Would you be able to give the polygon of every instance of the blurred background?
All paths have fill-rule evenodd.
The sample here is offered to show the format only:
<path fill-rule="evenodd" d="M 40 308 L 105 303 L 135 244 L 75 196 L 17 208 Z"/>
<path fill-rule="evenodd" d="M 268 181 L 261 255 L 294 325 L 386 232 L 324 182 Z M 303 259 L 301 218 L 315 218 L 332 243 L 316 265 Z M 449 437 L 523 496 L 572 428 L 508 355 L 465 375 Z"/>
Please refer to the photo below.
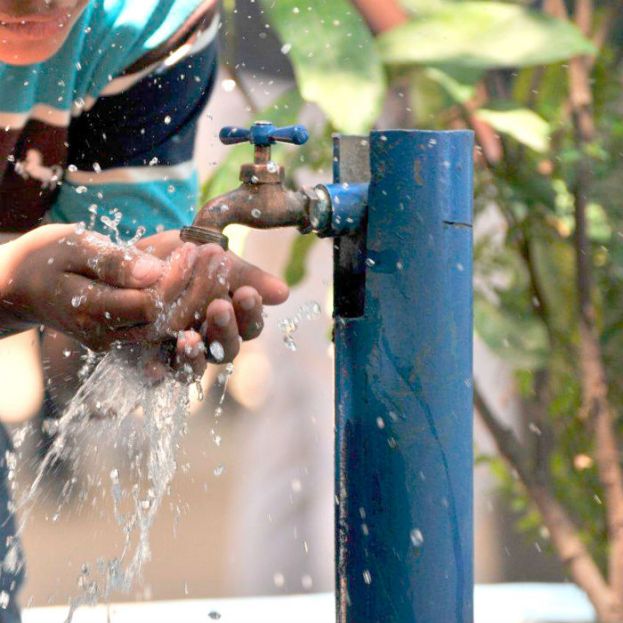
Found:
<path fill-rule="evenodd" d="M 599 549 L 604 517 L 592 497 L 599 494 L 587 435 L 579 431 L 580 391 L 572 351 L 577 345 L 573 275 L 574 188 L 577 163 L 588 159 L 596 181 L 590 204 L 591 246 L 601 289 L 599 315 L 609 371 L 616 378 L 615 356 L 622 326 L 614 313 L 621 294 L 620 204 L 612 190 L 620 164 L 621 123 L 619 16 L 617 2 L 590 4 L 591 24 L 571 23 L 575 4 L 559 2 L 374 2 L 341 0 L 310 2 L 231 0 L 225 2 L 221 32 L 222 65 L 213 98 L 203 117 L 197 143 L 197 158 L 206 197 L 234 188 L 240 163 L 250 158 L 250 147 L 223 148 L 216 136 L 223 125 L 245 126 L 258 117 L 282 124 L 298 120 L 312 128 L 312 141 L 300 151 L 280 146 L 273 156 L 299 184 L 330 180 L 330 132 L 366 133 L 373 127 L 472 127 L 478 142 L 476 321 L 475 369 L 478 389 L 500 420 L 513 429 L 529 450 L 552 466 L 551 478 L 564 501 L 582 500 L 575 518 L 586 523 L 585 539 Z M 264 333 L 258 341 L 242 346 L 220 416 L 214 415 L 220 396 L 213 386 L 217 371 L 211 369 L 204 379 L 205 401 L 195 398 L 170 497 L 163 506 L 151 534 L 153 556 L 131 598 L 164 599 L 331 591 L 333 587 L 333 356 L 330 338 L 332 251 L 330 241 L 313 242 L 290 231 L 255 232 L 233 229 L 233 248 L 264 269 L 287 276 L 294 288 L 286 305 L 269 311 Z M 566 576 L 549 545 L 548 535 L 513 473 L 497 459 L 494 441 L 476 419 L 476 580 L 482 582 L 563 580 Z M 24 532 L 29 578 L 21 597 L 23 605 L 65 604 L 75 592 L 82 563 L 114 555 L 122 539 L 108 502 L 57 510 L 54 478 L 49 478 Z M 18 429 L 39 410 L 44 390 L 36 335 L 25 334 L 0 342 L 0 418 Z M 584 87 L 594 132 L 578 144 L 573 122 L 575 101 L 568 75 L 569 59 L 590 54 L 594 76 Z M 320 316 L 302 320 L 294 336 L 296 351 L 286 347 L 279 323 L 313 301 L 321 306 Z M 93 464 L 115 466 L 127 460 L 112 439 L 94 451 Z M 18 487 L 32 480 L 37 451 L 27 440 L 22 450 Z M 566 430 L 577 431 L 572 441 L 563 434 Z"/>

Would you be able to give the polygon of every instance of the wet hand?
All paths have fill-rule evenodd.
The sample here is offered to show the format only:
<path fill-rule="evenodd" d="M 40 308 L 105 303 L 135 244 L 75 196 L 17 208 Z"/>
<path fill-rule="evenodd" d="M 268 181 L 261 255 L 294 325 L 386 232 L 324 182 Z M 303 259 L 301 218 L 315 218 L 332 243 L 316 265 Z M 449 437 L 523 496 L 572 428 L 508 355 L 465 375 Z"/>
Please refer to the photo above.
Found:
<path fill-rule="evenodd" d="M 163 340 L 165 335 L 177 336 L 176 364 L 178 368 L 193 369 L 197 375 L 202 373 L 208 361 L 223 363 L 232 361 L 239 351 L 241 340 L 250 340 L 259 336 L 263 328 L 263 304 L 274 305 L 286 301 L 288 294 L 287 286 L 279 279 L 215 245 L 196 246 L 191 244 L 178 245 L 169 257 L 167 270 L 155 289 L 155 297 L 161 310 L 161 318 L 154 323 L 155 340 Z"/>
<path fill-rule="evenodd" d="M 74 337 L 94 350 L 106 349 L 114 342 L 135 341 L 137 326 L 149 327 L 157 315 L 152 293 L 145 289 L 158 281 L 166 267 L 162 261 L 136 249 L 121 247 L 112 243 L 108 238 L 97 233 L 80 231 L 73 225 L 47 225 L 36 229 L 3 246 L 0 270 L 1 315 L 3 320 L 17 329 L 24 329 L 35 324 L 43 324 Z"/>

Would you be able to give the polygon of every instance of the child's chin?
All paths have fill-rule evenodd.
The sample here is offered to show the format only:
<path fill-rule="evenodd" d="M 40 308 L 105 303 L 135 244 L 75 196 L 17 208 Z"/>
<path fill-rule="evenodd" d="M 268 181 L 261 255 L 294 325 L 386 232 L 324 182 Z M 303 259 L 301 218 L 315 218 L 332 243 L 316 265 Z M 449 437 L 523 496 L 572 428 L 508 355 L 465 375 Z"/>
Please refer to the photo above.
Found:
<path fill-rule="evenodd" d="M 59 50 L 62 45 L 63 41 L 46 40 L 48 41 L 34 43 L 32 40 L 21 45 L 0 41 L 0 62 L 10 65 L 22 66 L 35 64 L 47 61 Z"/>

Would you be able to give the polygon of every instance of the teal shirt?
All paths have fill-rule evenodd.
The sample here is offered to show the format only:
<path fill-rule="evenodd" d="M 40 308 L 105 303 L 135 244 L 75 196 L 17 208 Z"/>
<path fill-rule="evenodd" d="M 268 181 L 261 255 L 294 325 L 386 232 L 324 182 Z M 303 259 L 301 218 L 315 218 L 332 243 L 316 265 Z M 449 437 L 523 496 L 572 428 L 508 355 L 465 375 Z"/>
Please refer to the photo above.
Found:
<path fill-rule="evenodd" d="M 123 237 L 132 237 L 140 225 L 149 233 L 190 223 L 197 203 L 197 177 L 192 158 L 197 121 L 208 100 L 216 76 L 216 39 L 218 23 L 214 0 L 93 0 L 87 7 L 58 54 L 44 63 L 22 67 L 0 64 L 0 136 L 0 231 L 26 231 L 46 219 L 59 222 L 84 222 L 98 230 L 111 233 L 111 224 L 116 222 Z"/>

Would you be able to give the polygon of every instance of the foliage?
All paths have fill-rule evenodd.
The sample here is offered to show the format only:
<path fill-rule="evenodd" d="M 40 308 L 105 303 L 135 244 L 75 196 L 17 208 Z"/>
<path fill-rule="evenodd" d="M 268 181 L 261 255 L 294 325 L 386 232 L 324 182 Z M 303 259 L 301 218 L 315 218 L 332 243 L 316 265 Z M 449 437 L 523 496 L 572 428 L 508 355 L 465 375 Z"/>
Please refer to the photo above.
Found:
<path fill-rule="evenodd" d="M 546 64 L 567 59 L 576 55 L 593 53 L 593 47 L 573 25 L 518 5 L 496 2 L 466 2 L 449 2 L 427 7 L 425 3 L 418 1 L 413 19 L 381 36 L 379 40 L 380 51 L 386 63 L 403 65 L 422 64 L 434 66 L 443 65 L 465 68 L 489 69 L 503 67 L 513 68 Z"/>
<path fill-rule="evenodd" d="M 360 16 L 348 0 L 326 0 L 305 6 L 296 0 L 267 0 L 263 3 L 268 18 L 277 30 L 284 44 L 283 50 L 288 50 L 301 94 L 304 99 L 319 106 L 333 125 L 345 133 L 358 133 L 367 131 L 377 118 L 381 108 L 385 92 L 385 77 L 381 61 L 371 34 Z"/>
<path fill-rule="evenodd" d="M 574 191 L 578 183 L 578 162 L 588 162 L 592 176 L 587 212 L 596 324 L 609 382 L 609 398 L 615 412 L 623 409 L 623 388 L 616 382 L 623 371 L 623 319 L 623 204 L 619 201 L 623 146 L 620 85 L 623 54 L 620 27 L 613 26 L 599 50 L 573 24 L 526 7 L 524 2 L 402 0 L 411 13 L 409 21 L 374 39 L 348 0 L 318 0 L 312 4 L 289 0 L 261 0 L 267 15 L 282 39 L 293 66 L 301 101 L 312 102 L 323 110 L 327 124 L 320 132 L 366 133 L 378 118 L 388 88 L 405 102 L 396 123 L 420 127 L 471 127 L 476 130 L 479 147 L 476 213 L 489 224 L 476 240 L 476 330 L 491 348 L 515 367 L 532 461 L 545 462 L 547 479 L 556 497 L 576 523 L 583 542 L 605 571 L 607 546 L 602 487 L 596 473 L 594 440 L 582 417 L 574 233 Z M 569 59 L 582 54 L 596 54 L 591 84 L 595 138 L 578 146 L 570 110 Z M 519 527 L 530 534 L 545 534 L 540 518 L 518 480 L 497 460 L 494 469 L 520 518 Z M 293 248 L 287 274 L 291 284 L 301 280 L 311 240 L 301 237 Z M 598 2 L 594 23 L 603 25 L 615 20 L 616 0 Z M 315 166 L 330 170 L 330 157 L 314 161 Z M 535 409 L 545 415 L 535 423 Z M 233 155 L 224 166 L 233 167 Z"/>

